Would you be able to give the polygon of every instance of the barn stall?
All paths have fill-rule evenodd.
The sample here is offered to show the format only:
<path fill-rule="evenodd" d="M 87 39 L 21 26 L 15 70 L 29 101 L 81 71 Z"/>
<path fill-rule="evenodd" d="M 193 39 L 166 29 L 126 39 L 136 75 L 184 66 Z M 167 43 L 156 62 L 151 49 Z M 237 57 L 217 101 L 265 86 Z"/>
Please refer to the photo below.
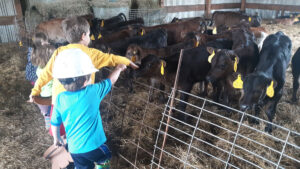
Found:
<path fill-rule="evenodd" d="M 247 118 L 252 117 L 250 112 L 240 112 L 237 105 L 232 106 L 229 118 L 224 109 L 224 105 L 211 101 L 211 98 L 204 98 L 199 96 L 199 85 L 195 85 L 190 95 L 187 109 L 184 113 L 191 115 L 192 120 L 188 123 L 182 122 L 169 115 L 169 110 L 175 108 L 171 101 L 180 102 L 180 99 L 172 93 L 182 93 L 183 91 L 173 89 L 170 85 L 165 92 L 168 101 L 164 103 L 158 101 L 150 102 L 149 97 L 151 87 L 146 80 L 138 79 L 134 81 L 134 93 L 128 93 L 123 83 L 125 77 L 121 77 L 101 106 L 102 116 L 109 146 L 114 154 L 111 163 L 112 168 L 271 168 L 300 168 L 300 151 L 299 104 L 293 104 L 289 103 L 292 91 L 292 81 L 291 68 L 289 67 L 286 73 L 287 78 L 284 88 L 284 93 L 278 105 L 274 123 L 275 128 L 272 134 L 265 133 L 264 128 L 267 118 L 263 110 L 258 119 L 261 124 L 253 125 L 248 123 Z M 1 92 L 0 125 L 0 168 L 51 168 L 50 161 L 43 158 L 43 153 L 52 143 L 52 139 L 45 130 L 43 124 L 43 119 L 35 105 L 26 102 L 32 86 L 25 78 L 26 55 L 27 49 L 25 45 L 21 46 L 19 41 L 25 36 L 35 31 L 36 24 L 51 18 L 64 17 L 71 15 L 84 15 L 93 12 L 94 16 L 100 18 L 109 18 L 122 12 L 129 18 L 143 17 L 146 26 L 168 23 L 175 17 L 182 18 L 202 16 L 210 19 L 212 12 L 217 10 L 226 11 L 244 11 L 248 14 L 252 15 L 256 13 L 264 19 L 262 26 L 266 28 L 270 34 L 281 30 L 290 37 L 293 43 L 292 55 L 300 45 L 299 41 L 300 29 L 299 25 L 270 24 L 275 17 L 282 16 L 288 16 L 292 13 L 300 11 L 300 4 L 296 0 L 292 1 L 266 0 L 261 1 L 249 0 L 215 0 L 173 1 L 169 0 L 153 1 L 81 1 L 29 0 L 25 1 L 13 0 L 8 1 L 2 0 L 0 5 L 1 9 L 0 25 L 1 31 L 1 63 L 0 88 Z M 160 89 L 154 89 L 157 93 Z"/>

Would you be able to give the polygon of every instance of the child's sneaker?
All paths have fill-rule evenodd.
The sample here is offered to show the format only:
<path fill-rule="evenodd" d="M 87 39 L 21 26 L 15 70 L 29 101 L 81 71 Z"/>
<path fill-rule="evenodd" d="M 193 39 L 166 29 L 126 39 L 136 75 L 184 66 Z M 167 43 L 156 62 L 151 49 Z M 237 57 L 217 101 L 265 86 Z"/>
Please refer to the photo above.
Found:
<path fill-rule="evenodd" d="M 105 162 L 101 164 L 97 164 L 96 167 L 96 169 L 109 169 L 110 167 L 110 160 L 109 160 L 105 161 Z"/>
<path fill-rule="evenodd" d="M 45 122 L 45 126 L 46 130 L 49 130 L 50 126 L 50 116 L 44 116 Z"/>

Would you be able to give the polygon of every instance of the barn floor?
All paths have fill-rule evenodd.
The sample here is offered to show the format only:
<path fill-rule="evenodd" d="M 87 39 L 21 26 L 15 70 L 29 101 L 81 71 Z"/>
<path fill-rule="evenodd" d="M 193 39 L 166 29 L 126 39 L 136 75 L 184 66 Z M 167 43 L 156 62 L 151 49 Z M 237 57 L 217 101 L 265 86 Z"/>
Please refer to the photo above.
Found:
<path fill-rule="evenodd" d="M 50 162 L 42 158 L 44 152 L 52 143 L 52 139 L 44 128 L 44 121 L 42 116 L 39 112 L 38 106 L 26 102 L 32 87 L 30 83 L 25 80 L 26 49 L 20 47 L 16 44 L 1 44 L 0 47 L 1 54 L 0 63 L 1 67 L 0 72 L 0 168 L 10 169 L 21 168 L 50 168 L 51 166 Z M 286 102 L 290 99 L 292 91 L 292 80 L 291 69 L 289 66 L 287 73 L 287 80 L 284 89 L 284 95 L 279 103 L 277 115 L 274 122 L 298 132 L 300 132 L 300 105 L 292 105 Z M 293 40 L 293 54 L 300 45 L 300 26 L 296 25 L 291 26 L 277 25 L 263 25 L 270 33 L 274 33 L 280 30 L 287 34 Z M 114 137 L 110 132 L 109 138 Z M 126 95 L 121 98 L 126 100 Z"/>

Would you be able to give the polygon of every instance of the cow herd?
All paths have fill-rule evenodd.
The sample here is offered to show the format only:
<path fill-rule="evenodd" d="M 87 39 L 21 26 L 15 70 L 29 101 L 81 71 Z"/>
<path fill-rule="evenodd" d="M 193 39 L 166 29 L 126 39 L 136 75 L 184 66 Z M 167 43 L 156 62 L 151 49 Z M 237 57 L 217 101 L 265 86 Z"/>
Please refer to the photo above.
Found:
<path fill-rule="evenodd" d="M 89 16 L 83 16 L 90 22 L 91 36 L 92 42 L 90 46 L 99 50 L 127 57 L 134 62 L 139 65 L 139 69 L 130 71 L 127 76 L 129 80 L 133 78 L 144 78 L 148 79 L 152 86 L 159 86 L 160 90 L 164 90 L 166 85 L 171 87 L 174 82 L 181 49 L 183 49 L 181 66 L 179 75 L 178 88 L 185 92 L 191 92 L 193 85 L 199 82 L 204 89 L 202 95 L 207 96 L 209 83 L 212 87 L 212 96 L 213 100 L 229 106 L 235 104 L 232 98 L 236 90 L 242 93 L 239 101 L 240 109 L 244 111 L 253 109 L 257 117 L 262 106 L 267 105 L 267 116 L 269 121 L 272 122 L 276 111 L 276 107 L 283 93 L 283 88 L 285 81 L 285 75 L 291 59 L 291 53 L 292 43 L 289 37 L 282 32 L 268 35 L 267 31 L 262 27 L 260 27 L 261 19 L 258 15 L 250 16 L 236 12 L 215 12 L 212 16 L 212 20 L 208 20 L 200 17 L 181 19 L 174 18 L 171 23 L 164 24 L 153 26 L 145 26 L 142 18 L 138 18 L 133 20 L 127 20 L 123 13 L 109 19 L 100 19 Z M 66 39 L 62 34 L 61 21 L 64 19 L 53 19 L 38 26 L 37 31 L 44 33 L 51 44 L 65 43 Z M 300 64 L 300 47 L 292 58 L 292 73 L 294 77 L 292 103 L 297 101 L 297 90 L 299 87 L 299 82 L 300 68 L 295 65 Z M 182 102 L 177 105 L 178 110 L 185 111 L 186 105 Z M 179 98 L 187 103 L 188 95 L 182 93 Z M 272 132 L 272 125 L 268 124 L 264 130 L 268 132 Z M 177 118 L 181 120 L 188 121 L 186 115 L 179 115 Z M 208 29 L 207 26 L 213 26 L 213 29 Z M 250 122 L 257 123 L 253 118 Z M 165 100 L 162 94 L 161 101 Z M 154 101 L 152 96 L 149 101 Z"/>

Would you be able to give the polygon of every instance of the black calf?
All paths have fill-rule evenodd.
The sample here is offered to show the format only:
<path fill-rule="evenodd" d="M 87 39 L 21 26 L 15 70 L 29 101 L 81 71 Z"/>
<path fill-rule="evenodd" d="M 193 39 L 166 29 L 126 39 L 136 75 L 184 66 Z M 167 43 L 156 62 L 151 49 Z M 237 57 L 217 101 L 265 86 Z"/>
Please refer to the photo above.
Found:
<path fill-rule="evenodd" d="M 292 66 L 293 82 L 293 89 L 292 102 L 297 102 L 298 98 L 296 97 L 298 88 L 299 88 L 299 84 L 300 68 L 300 48 L 298 48 L 298 49 L 294 55 L 292 59 Z"/>
<path fill-rule="evenodd" d="M 283 88 L 285 81 L 285 73 L 289 63 L 291 55 L 291 48 L 292 44 L 290 39 L 281 32 L 277 32 L 276 34 L 269 35 L 265 40 L 261 51 L 258 64 L 254 72 L 248 75 L 244 80 L 243 91 L 244 89 L 244 96 L 242 99 L 240 107 L 244 111 L 255 107 L 255 115 L 258 116 L 260 110 L 259 107 L 265 105 L 270 102 L 269 106 L 266 112 L 269 120 L 271 123 L 275 114 L 277 105 L 283 93 Z M 272 132 L 272 126 L 269 122 L 264 130 L 268 132 Z M 269 93 L 268 97 L 265 96 Z M 273 94 L 271 93 L 273 88 Z"/>

